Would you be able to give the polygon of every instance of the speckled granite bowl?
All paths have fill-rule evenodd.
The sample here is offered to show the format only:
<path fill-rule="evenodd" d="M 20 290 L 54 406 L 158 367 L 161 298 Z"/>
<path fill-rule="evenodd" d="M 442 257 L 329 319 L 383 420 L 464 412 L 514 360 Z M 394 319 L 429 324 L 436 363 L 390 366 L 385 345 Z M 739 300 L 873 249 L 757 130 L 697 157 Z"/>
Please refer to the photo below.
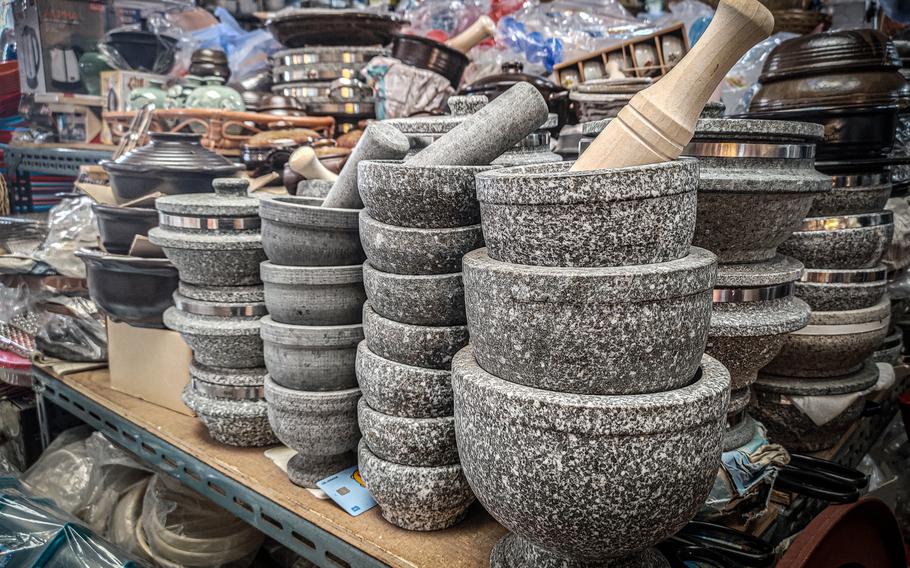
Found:
<path fill-rule="evenodd" d="M 449 369 L 452 356 L 468 343 L 468 327 L 463 325 L 459 326 L 417 326 L 398 322 L 382 317 L 375 312 L 368 301 L 363 308 L 363 326 L 367 344 L 372 352 L 386 359 L 407 365 L 424 368 L 445 370 Z"/>
<path fill-rule="evenodd" d="M 264 367 L 233 369 L 234 368 L 210 367 L 195 360 L 191 362 L 189 370 L 191 379 L 210 384 L 237 387 L 253 387 L 262 386 L 267 372 Z"/>
<path fill-rule="evenodd" d="M 466 321 L 464 291 L 461 272 L 445 274 L 419 275 L 402 275 L 385 272 L 375 269 L 368 260 L 363 266 L 363 281 L 371 306 L 379 315 L 397 322 L 425 326 L 441 326 L 464 325 Z"/>
<path fill-rule="evenodd" d="M 817 195 L 807 216 L 811 217 L 834 216 L 848 214 L 870 213 L 884 210 L 892 189 L 889 173 L 862 173 L 850 175 L 830 175 L 832 190 L 828 193 Z"/>
<path fill-rule="evenodd" d="M 314 392 L 287 389 L 276 384 L 269 378 L 265 380 L 265 395 L 268 405 L 268 418 L 274 433 L 283 444 L 299 452 L 289 465 L 289 476 L 292 482 L 315 489 L 315 482 L 352 465 L 356 460 L 353 452 L 360 438 L 356 409 L 360 394 L 359 388 L 334 391 Z"/>
<path fill-rule="evenodd" d="M 694 381 L 678 389 L 654 394 L 606 396 L 574 395 L 516 385 L 487 373 L 476 362 L 470 346 L 455 355 L 452 374 L 457 442 L 463 469 L 472 489 L 487 510 L 501 523 L 550 562 L 596 562 L 633 557 L 673 533 L 690 521 L 704 502 L 717 474 L 730 388 L 729 374 L 715 359 L 705 355 Z M 516 560 L 515 566 L 557 566 L 533 562 Z"/>
<path fill-rule="evenodd" d="M 450 527 L 463 519 L 475 498 L 466 480 L 461 466 L 456 464 L 436 467 L 417 467 L 398 464 L 381 459 L 371 452 L 364 440 L 359 445 L 359 469 L 367 488 L 380 507 L 382 515 L 387 521 L 406 530 L 425 531 L 440 530 Z"/>
<path fill-rule="evenodd" d="M 895 366 L 900 364 L 902 358 L 903 344 L 903 331 L 897 328 L 894 332 L 887 336 L 880 347 L 873 354 L 871 358 L 875 362 L 884 362 Z"/>
<path fill-rule="evenodd" d="M 484 235 L 491 258 L 504 262 L 542 266 L 615 266 L 649 264 L 678 259 L 688 254 L 695 224 L 696 194 L 698 168 L 696 160 L 685 159 L 659 164 L 616 169 L 572 172 L 570 163 L 547 164 L 500 169 L 478 174 L 476 184 Z"/>
<path fill-rule="evenodd" d="M 805 219 L 801 228 L 779 247 L 779 252 L 797 258 L 809 268 L 848 269 L 871 268 L 879 264 L 890 244 L 894 229 L 892 212 L 888 211 L 881 212 L 830 217 L 814 217 Z"/>
<path fill-rule="evenodd" d="M 357 385 L 354 367 L 357 345 L 364 337 L 363 325 L 357 324 L 330 326 L 303 326 L 283 324 L 274 321 L 270 315 L 261 319 L 261 334 L 264 351 L 264 360 L 271 379 L 275 384 L 290 389 L 309 391 L 334 391 L 353 388 Z"/>
<path fill-rule="evenodd" d="M 762 374 L 753 386 L 754 394 L 748 411 L 767 428 L 771 441 L 782 445 L 792 452 L 812 452 L 826 449 L 836 444 L 849 427 L 860 418 L 866 397 L 861 396 L 847 407 L 841 414 L 820 427 L 791 401 L 790 396 L 834 397 L 863 391 L 873 386 L 878 380 L 878 370 L 876 364 L 868 360 L 859 370 L 849 375 L 823 379 L 801 379 Z"/>
<path fill-rule="evenodd" d="M 365 259 L 358 235 L 358 218 L 359 210 L 323 207 L 319 198 L 288 196 L 275 196 L 261 199 L 260 214 L 262 218 L 262 243 L 269 260 L 275 264 L 295 266 L 343 266 L 361 264 Z"/>
<path fill-rule="evenodd" d="M 754 419 L 746 413 L 740 413 L 739 420 L 730 426 L 728 417 L 728 426 L 724 435 L 723 448 L 724 453 L 741 447 L 748 443 L 753 437 L 758 426 Z"/>
<path fill-rule="evenodd" d="M 205 426 L 214 440 L 224 444 L 241 447 L 255 447 L 277 444 L 278 440 L 270 427 L 267 414 L 267 405 L 261 394 L 261 386 L 229 387 L 194 380 L 183 392 L 182 398 L 187 407 L 194 411 Z M 214 396 L 207 394 L 213 387 L 222 391 L 227 397 Z"/>
<path fill-rule="evenodd" d="M 298 182 L 296 189 L 296 195 L 299 197 L 312 197 L 322 199 L 326 197 L 331 190 L 334 184 L 334 181 L 319 179 L 310 179 Z"/>
<path fill-rule="evenodd" d="M 374 409 L 388 415 L 419 418 L 429 418 L 445 416 L 451 416 L 453 410 L 450 372 L 446 370 L 430 369 L 403 364 L 388 360 L 373 353 L 364 341 L 358 345 L 356 364 L 357 378 L 365 401 Z"/>
<path fill-rule="evenodd" d="M 857 372 L 862 366 L 864 361 L 881 345 L 888 333 L 890 317 L 890 301 L 886 295 L 879 303 L 871 307 L 858 310 L 810 313 L 809 326 L 788 335 L 779 353 L 764 369 L 763 373 L 791 377 L 835 377 Z"/>
<path fill-rule="evenodd" d="M 429 418 L 417 418 L 389 415 L 372 409 L 362 397 L 358 405 L 358 419 L 363 438 L 372 452 L 381 459 L 403 465 L 430 467 L 458 464 L 458 456 L 455 437 L 454 419 L 451 415 Z"/>
<path fill-rule="evenodd" d="M 149 230 L 149 241 L 163 249 L 167 257 L 177 269 L 181 280 L 193 284 L 220 286 L 244 286 L 260 284 L 259 264 L 266 259 L 261 236 L 256 233 L 233 234 L 235 235 L 195 233 L 180 233 L 160 226 Z"/>
<path fill-rule="evenodd" d="M 693 247 L 689 255 L 679 260 L 636 266 L 593 268 L 569 268 L 526 266 L 501 262 L 488 257 L 488 248 L 475 251 L 464 256 L 464 280 L 468 322 L 473 351 L 482 369 L 506 381 L 554 391 L 593 394 L 625 394 L 667 391 L 687 384 L 698 368 L 707 338 L 717 259 L 712 253 Z"/>
<path fill-rule="evenodd" d="M 372 218 L 382 223 L 399 226 L 421 228 L 444 228 L 477 225 L 480 221 L 480 214 L 475 189 L 475 174 L 490 170 L 494 166 L 440 166 L 430 167 L 412 166 L 399 161 L 366 161 L 358 164 L 358 187 L 367 212 Z"/>
<path fill-rule="evenodd" d="M 852 269 L 807 269 L 796 283 L 796 295 L 805 301 L 814 311 L 837 311 L 861 309 L 873 306 L 878 303 L 886 292 L 889 284 L 887 266 L 878 265 L 872 268 Z"/>
<path fill-rule="evenodd" d="M 432 229 L 401 227 L 379 222 L 369 216 L 365 210 L 360 215 L 360 237 L 365 251 L 373 267 L 384 272 L 397 274 L 414 275 L 447 274 L 461 272 L 461 259 L 465 253 L 483 247 L 484 237 L 480 224 L 454 228 Z"/>
<path fill-rule="evenodd" d="M 328 326 L 360 323 L 362 305 L 366 298 L 363 280 L 363 269 L 361 265 L 339 266 L 284 266 L 265 261 L 259 268 L 264 287 L 266 305 L 269 313 L 274 321 L 287 324 L 317 326 Z"/>

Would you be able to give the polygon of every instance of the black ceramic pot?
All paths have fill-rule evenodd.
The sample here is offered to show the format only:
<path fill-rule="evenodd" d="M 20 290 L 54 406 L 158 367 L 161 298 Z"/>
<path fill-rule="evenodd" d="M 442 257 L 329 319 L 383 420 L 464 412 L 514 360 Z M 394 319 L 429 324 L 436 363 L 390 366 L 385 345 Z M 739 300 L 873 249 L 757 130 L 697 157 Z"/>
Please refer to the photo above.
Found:
<path fill-rule="evenodd" d="M 414 35 L 400 35 L 395 38 L 392 48 L 392 57 L 401 61 L 411 66 L 432 71 L 448 79 L 453 88 L 458 88 L 464 71 L 469 62 L 468 56 L 458 51 L 432 39 Z"/>
<path fill-rule="evenodd" d="M 108 33 L 107 44 L 117 52 L 133 70 L 166 74 L 173 66 L 176 50 L 177 39 L 169 36 L 159 35 L 149 31 L 141 30 L 122 30 Z"/>
<path fill-rule="evenodd" d="M 385 45 L 389 43 L 394 35 L 407 21 L 397 14 L 375 12 L 367 10 L 341 9 L 301 8 L 303 9 L 284 10 L 275 14 L 266 24 L 279 43 L 291 48 L 296 48 L 312 45 L 324 46 L 329 45 L 360 46 Z"/>
<path fill-rule="evenodd" d="M 136 235 L 147 236 L 149 229 L 158 225 L 158 212 L 153 208 L 130 208 L 96 203 L 91 206 L 95 214 L 103 246 L 110 253 L 120 255 L 127 255 Z"/>

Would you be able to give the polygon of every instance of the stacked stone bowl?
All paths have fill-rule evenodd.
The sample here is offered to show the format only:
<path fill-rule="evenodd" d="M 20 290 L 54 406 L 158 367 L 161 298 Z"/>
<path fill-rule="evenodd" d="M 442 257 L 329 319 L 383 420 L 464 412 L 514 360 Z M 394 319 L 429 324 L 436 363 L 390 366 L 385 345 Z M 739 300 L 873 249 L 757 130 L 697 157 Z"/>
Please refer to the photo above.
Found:
<path fill-rule="evenodd" d="M 166 326 L 180 334 L 193 351 L 194 359 L 190 371 L 190 381 L 183 394 L 185 404 L 195 411 L 216 441 L 237 446 L 259 446 L 273 444 L 277 441 L 268 423 L 263 392 L 265 373 L 259 320 L 267 311 L 257 267 L 264 257 L 258 212 L 258 199 L 247 195 L 248 181 L 237 178 L 220 178 L 213 181 L 214 192 L 167 196 L 155 200 L 159 215 L 159 226 L 149 231 L 149 241 L 161 247 L 179 272 L 180 282 L 174 297 L 174 306 L 165 311 L 163 319 Z"/>
<path fill-rule="evenodd" d="M 493 166 L 413 166 L 397 161 L 369 161 L 359 163 L 358 184 L 365 209 L 360 216 L 360 234 L 368 259 L 362 269 L 368 302 L 363 308 L 365 341 L 357 348 L 357 376 L 363 395 L 358 411 L 363 440 L 359 450 L 359 465 L 367 487 L 380 506 L 383 516 L 395 525 L 410 530 L 433 530 L 446 528 L 460 521 L 475 498 L 462 472 L 456 447 L 450 372 L 452 357 L 468 343 L 462 273 L 462 256 L 483 246 L 479 206 L 475 196 L 475 174 L 490 170 Z"/>
<path fill-rule="evenodd" d="M 569 171 L 570 164 L 536 164 L 478 173 L 477 192 L 486 247 L 464 257 L 463 278 L 470 345 L 455 355 L 452 366 L 456 437 L 462 468 L 479 502 L 511 532 L 493 548 L 490 564 L 495 567 L 544 566 L 669 566 L 652 546 L 687 523 L 704 503 L 719 466 L 731 375 L 716 359 L 704 354 L 709 329 L 717 260 L 711 252 L 690 245 L 696 221 L 697 162 L 691 159 L 611 170 Z"/>
<path fill-rule="evenodd" d="M 263 246 L 268 259 L 259 268 L 269 315 L 261 319 L 261 336 L 268 375 L 264 386 L 269 422 L 281 442 L 298 452 L 288 463 L 288 476 L 292 482 L 302 487 L 315 488 L 316 482 L 356 463 L 355 451 L 360 435 L 357 423 L 357 405 L 360 395 L 354 368 L 356 348 L 363 338 L 361 311 L 365 296 L 361 263 L 365 260 L 358 236 L 358 209 L 321 207 L 322 198 L 277 196 L 263 199 L 260 204 Z"/>

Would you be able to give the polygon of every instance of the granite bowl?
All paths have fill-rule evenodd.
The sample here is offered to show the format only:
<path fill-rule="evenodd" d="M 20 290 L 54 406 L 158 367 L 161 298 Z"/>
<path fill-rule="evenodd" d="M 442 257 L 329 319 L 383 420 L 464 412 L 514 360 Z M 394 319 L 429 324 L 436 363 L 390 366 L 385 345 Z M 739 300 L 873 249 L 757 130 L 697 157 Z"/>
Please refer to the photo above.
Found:
<path fill-rule="evenodd" d="M 309 197 L 323 199 L 327 196 L 334 184 L 334 181 L 319 179 L 305 179 L 297 183 L 296 190 L 296 196 L 301 197 Z"/>
<path fill-rule="evenodd" d="M 473 250 L 483 247 L 484 237 L 480 224 L 454 228 L 428 229 L 401 227 L 382 223 L 369 216 L 365 210 L 360 215 L 360 239 L 372 266 L 376 269 L 388 273 L 408 275 L 425 275 L 457 273 L 461 271 L 461 261 L 464 254 Z"/>
<path fill-rule="evenodd" d="M 150 229 L 148 236 L 151 243 L 161 247 L 168 258 L 178 270 L 181 281 L 195 284 L 217 286 L 247 286 L 260 284 L 259 264 L 267 259 L 260 234 L 197 234 L 176 232 L 160 226 Z"/>
<path fill-rule="evenodd" d="M 498 169 L 478 174 L 476 184 L 484 235 L 490 257 L 501 262 L 541 266 L 616 266 L 649 264 L 674 260 L 687 256 L 695 227 L 698 166 L 694 159 L 682 159 L 653 165 L 593 171 L 570 171 L 571 163 L 554 163 Z"/>
<path fill-rule="evenodd" d="M 827 217 L 813 217 L 805 219 L 801 228 L 792 234 L 790 238 L 780 245 L 779 252 L 796 258 L 803 262 L 807 268 L 845 269 L 871 268 L 878 265 L 888 248 L 894 231 L 893 215 L 889 210 L 873 213 Z"/>
<path fill-rule="evenodd" d="M 878 265 L 872 268 L 850 269 L 807 269 L 796 283 L 796 295 L 805 301 L 814 311 L 841 311 L 867 308 L 878 304 L 886 292 L 889 284 L 887 266 Z"/>
<path fill-rule="evenodd" d="M 363 328 L 367 345 L 372 352 L 386 359 L 406 365 L 431 369 L 448 370 L 453 355 L 468 343 L 468 327 L 464 325 L 456 326 L 419 326 L 401 323 L 380 316 L 373 309 L 369 301 L 363 307 Z"/>
<path fill-rule="evenodd" d="M 265 261 L 260 267 L 260 274 L 264 287 L 266 307 L 273 320 L 280 323 L 313 326 L 325 326 L 344 325 L 360 323 L 362 306 L 367 297 L 364 288 L 364 272 L 361 265 L 339 266 L 284 266 Z"/>
<path fill-rule="evenodd" d="M 492 259 L 485 248 L 468 254 L 464 259 L 464 276 L 468 325 L 474 355 L 481 367 L 498 378 L 518 384 L 555 391 L 589 394 L 636 394 L 677 389 L 689 382 L 699 366 L 707 338 L 711 313 L 711 296 L 715 278 L 716 257 L 708 251 L 693 247 L 689 255 L 679 260 L 636 266 L 592 268 L 563 268 L 515 265 Z"/>
<path fill-rule="evenodd" d="M 289 389 L 308 391 L 334 391 L 354 388 L 357 384 L 354 366 L 357 346 L 364 336 L 363 325 L 357 324 L 330 326 L 303 326 L 278 323 L 269 315 L 261 319 L 261 334 L 265 365 L 274 384 Z"/>
<path fill-rule="evenodd" d="M 723 448 L 724 453 L 744 446 L 752 440 L 759 426 L 757 422 L 747 414 L 743 414 L 740 420 L 734 425 L 728 428 L 724 435 Z M 743 448 L 744 451 L 748 451 L 748 448 Z"/>
<path fill-rule="evenodd" d="M 402 323 L 425 326 L 449 326 L 466 324 L 464 292 L 461 272 L 445 274 L 417 275 L 403 275 L 385 272 L 373 268 L 369 261 L 363 264 L 363 281 L 371 306 L 381 316 Z"/>
<path fill-rule="evenodd" d="M 262 387 L 267 370 L 263 367 L 247 368 L 240 369 L 217 367 L 210 367 L 193 360 L 189 366 L 190 381 L 195 380 L 203 383 L 231 387 Z"/>
<path fill-rule="evenodd" d="M 604 562 L 610 559 L 632 557 L 677 531 L 694 517 L 707 497 L 718 471 L 731 378 L 724 367 L 710 356 L 702 356 L 701 367 L 682 388 L 651 394 L 606 396 L 581 395 L 537 389 L 509 382 L 483 371 L 469 346 L 458 353 L 453 362 L 452 380 L 454 395 L 456 437 L 463 470 L 477 497 L 493 517 L 550 562 Z M 519 560 L 515 566 L 560 566 Z"/>
<path fill-rule="evenodd" d="M 286 196 L 275 196 L 262 199 L 260 203 L 260 215 L 262 219 L 262 243 L 269 260 L 274 264 L 292 266 L 344 266 L 360 264 L 366 259 L 358 235 L 358 218 L 359 210 L 321 207 L 321 198 Z"/>
<path fill-rule="evenodd" d="M 834 216 L 848 214 L 872 213 L 884 210 L 892 191 L 892 187 L 888 174 L 876 173 L 864 173 L 847 175 L 834 175 L 830 176 L 832 188 L 830 192 L 817 195 L 807 216 L 812 217 Z"/>
<path fill-rule="evenodd" d="M 164 311 L 163 322 L 167 328 L 178 332 L 193 351 L 194 359 L 203 365 L 224 368 L 252 368 L 264 366 L 263 344 L 260 334 L 259 316 L 248 317 L 242 316 L 225 317 L 202 315 L 185 311 L 180 308 L 179 294 L 175 294 L 176 306 Z"/>
<path fill-rule="evenodd" d="M 361 441 L 358 451 L 359 469 L 367 488 L 380 507 L 383 518 L 393 524 L 406 530 L 421 531 L 441 530 L 452 526 L 462 520 L 475 499 L 460 465 L 455 464 L 435 467 L 419 467 L 403 465 L 383 460 L 370 451 L 365 441 Z"/>
<path fill-rule="evenodd" d="M 187 407 L 193 410 L 208 430 L 213 439 L 224 444 L 241 447 L 256 447 L 277 444 L 278 440 L 273 433 L 268 421 L 266 401 L 259 399 L 240 399 L 218 398 L 197 392 L 192 384 L 187 386 L 183 393 L 182 398 Z"/>
<path fill-rule="evenodd" d="M 886 337 L 881 346 L 873 354 L 871 358 L 873 362 L 882 362 L 891 364 L 892 366 L 896 366 L 900 364 L 902 358 L 903 344 L 903 332 L 899 329 L 895 329 L 895 331 Z"/>
<path fill-rule="evenodd" d="M 389 415 L 372 409 L 362 397 L 358 405 L 358 419 L 363 438 L 370 450 L 381 459 L 402 465 L 430 467 L 458 464 L 458 456 L 455 438 L 454 418 L 450 415 L 430 418 L 417 418 Z"/>
<path fill-rule="evenodd" d="M 372 352 L 364 341 L 358 345 L 356 364 L 357 379 L 365 401 L 371 408 L 388 415 L 417 418 L 430 418 L 451 416 L 453 410 L 450 372 L 446 370 L 430 369 L 397 363 L 379 356 Z"/>
<path fill-rule="evenodd" d="M 836 377 L 859 371 L 868 357 L 879 348 L 888 334 L 890 319 L 890 301 L 886 295 L 879 303 L 871 307 L 858 310 L 823 312 L 811 312 L 808 326 L 788 335 L 779 353 L 764 369 L 763 373 L 791 377 Z"/>

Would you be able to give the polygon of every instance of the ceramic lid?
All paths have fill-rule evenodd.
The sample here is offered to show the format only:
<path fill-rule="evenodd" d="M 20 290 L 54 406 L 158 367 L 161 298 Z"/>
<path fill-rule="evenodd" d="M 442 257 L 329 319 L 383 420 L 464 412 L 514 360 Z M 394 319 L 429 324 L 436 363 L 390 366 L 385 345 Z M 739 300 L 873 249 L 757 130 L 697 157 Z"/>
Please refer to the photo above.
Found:
<path fill-rule="evenodd" d="M 115 161 L 108 161 L 101 164 L 106 171 L 139 173 L 152 172 L 187 172 L 210 173 L 229 175 L 240 170 L 243 166 L 233 163 L 224 157 L 203 147 L 200 142 L 202 136 L 198 134 L 153 132 L 149 134 L 151 142 L 123 155 Z"/>
<path fill-rule="evenodd" d="M 901 61 L 896 48 L 883 33 L 870 29 L 856 29 L 820 33 L 802 36 L 783 42 L 771 51 L 765 62 L 759 82 L 763 83 L 795 76 L 825 74 L 850 70 L 897 69 L 901 68 Z"/>
<path fill-rule="evenodd" d="M 461 88 L 460 94 L 467 94 L 486 95 L 490 98 L 494 98 L 519 82 L 529 82 L 549 101 L 552 96 L 566 91 L 562 87 L 543 77 L 523 72 L 523 63 L 516 61 L 503 62 L 501 69 L 501 73 L 483 77 Z"/>
<path fill-rule="evenodd" d="M 259 199 L 248 195 L 249 180 L 241 178 L 217 178 L 212 182 L 214 193 L 181 194 L 159 197 L 155 204 L 158 212 L 176 215 L 207 216 L 235 216 L 258 217 Z"/>

